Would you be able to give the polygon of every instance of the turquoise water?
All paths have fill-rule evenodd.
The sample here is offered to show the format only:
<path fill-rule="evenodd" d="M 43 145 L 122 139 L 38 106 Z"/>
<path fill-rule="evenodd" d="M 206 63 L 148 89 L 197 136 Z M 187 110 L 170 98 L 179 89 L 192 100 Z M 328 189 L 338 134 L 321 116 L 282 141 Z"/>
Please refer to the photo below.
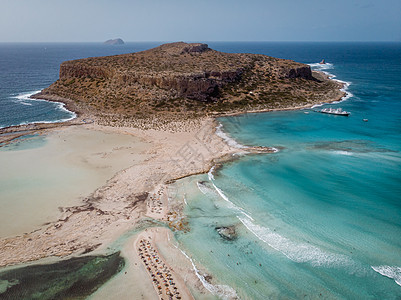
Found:
<path fill-rule="evenodd" d="M 257 114 L 220 119 L 224 130 L 239 142 L 248 145 L 273 146 L 281 150 L 274 154 L 244 156 L 214 172 L 214 177 L 205 175 L 188 178 L 177 183 L 178 196 L 186 199 L 185 213 L 189 222 L 190 232 L 175 234 L 181 247 L 193 260 L 200 272 L 211 274 L 213 286 L 204 284 L 217 295 L 232 295 L 234 290 L 242 299 L 296 299 L 300 298 L 353 299 L 400 299 L 401 293 L 401 43 L 233 43 L 209 42 L 210 47 L 221 51 L 259 53 L 311 64 L 315 68 L 322 68 L 315 63 L 325 58 L 328 63 L 323 70 L 349 83 L 349 99 L 341 103 L 327 106 L 340 107 L 352 113 L 348 118 L 315 113 L 311 110 Z M 64 60 L 103 55 L 110 55 L 147 49 L 161 43 L 133 43 L 118 47 L 108 47 L 98 44 L 0 44 L 0 58 L 2 67 L 0 71 L 0 127 L 41 121 L 54 122 L 74 117 L 59 105 L 43 101 L 28 100 L 28 95 L 49 85 L 58 78 L 59 64 Z M 215 228 L 221 226 L 234 226 L 238 237 L 232 241 L 222 238 Z"/>
<path fill-rule="evenodd" d="M 350 117 L 326 115 L 309 110 L 252 114 L 220 119 L 225 131 L 242 144 L 251 145 L 273 146 L 281 150 L 277 153 L 245 156 L 213 172 L 213 176 L 197 176 L 178 184 L 179 195 L 187 197 L 185 210 L 191 229 L 190 233 L 178 233 L 177 237 L 184 251 L 189 252 L 198 267 L 205 272 L 214 275 L 214 284 L 227 285 L 234 289 L 241 298 L 258 299 L 289 299 L 307 298 L 346 299 L 400 299 L 401 293 L 401 78 L 400 45 L 341 45 L 331 50 L 332 57 L 325 59 L 330 63 L 324 70 L 350 83 L 348 100 L 325 106 L 340 107 L 352 113 Z M 215 227 L 235 225 L 238 237 L 234 242 L 222 239 Z M 308 59 L 306 52 L 302 61 L 319 68 L 315 63 L 321 59 L 311 45 Z"/>

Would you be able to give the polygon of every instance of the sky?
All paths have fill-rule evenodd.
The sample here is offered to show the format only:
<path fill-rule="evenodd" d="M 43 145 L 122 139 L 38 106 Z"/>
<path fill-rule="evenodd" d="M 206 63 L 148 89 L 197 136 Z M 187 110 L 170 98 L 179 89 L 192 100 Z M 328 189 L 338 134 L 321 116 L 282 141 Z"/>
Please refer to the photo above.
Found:
<path fill-rule="evenodd" d="M 125 41 L 271 41 L 401 41 L 401 0 L 264 0 L 100 0 L 0 0 L 0 42 L 100 42 L 113 38 L 121 38 Z"/>

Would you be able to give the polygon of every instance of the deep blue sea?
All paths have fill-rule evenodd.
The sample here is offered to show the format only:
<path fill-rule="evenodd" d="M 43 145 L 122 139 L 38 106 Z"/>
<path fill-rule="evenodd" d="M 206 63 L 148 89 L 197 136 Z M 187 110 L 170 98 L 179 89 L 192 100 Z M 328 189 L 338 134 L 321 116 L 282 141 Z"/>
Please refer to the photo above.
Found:
<path fill-rule="evenodd" d="M 0 128 L 8 126 L 15 125 L 39 122 L 54 122 L 67 120 L 73 118 L 74 114 L 65 110 L 61 104 L 46 101 L 29 99 L 29 96 L 36 93 L 45 88 L 58 79 L 59 73 L 59 66 L 63 61 L 89 57 L 113 55 L 140 51 L 155 47 L 161 43 L 129 43 L 124 45 L 114 46 L 109 46 L 98 43 L 55 43 L 51 44 L 37 43 L 0 43 Z"/>
<path fill-rule="evenodd" d="M 206 175 L 195 176 L 176 182 L 177 197 L 185 197 L 186 204 L 184 212 L 189 221 L 190 231 L 175 233 L 179 246 L 193 261 L 201 278 L 206 273 L 213 276 L 211 284 L 204 280 L 205 286 L 217 295 L 236 295 L 245 299 L 401 299 L 401 43 L 236 43 L 210 42 L 209 46 L 219 51 L 257 53 L 303 62 L 329 73 L 337 79 L 349 83 L 346 101 L 322 107 L 340 107 L 352 113 L 349 117 L 322 114 L 309 110 L 274 112 L 244 115 L 219 119 L 224 132 L 243 145 L 273 146 L 280 150 L 276 154 L 244 155 Z M 161 43 L 129 43 L 123 46 L 113 47 L 97 44 L 0 44 L 0 127 L 42 121 L 53 122 L 74 117 L 58 104 L 27 99 L 27 95 L 46 87 L 58 78 L 59 63 L 66 60 L 94 56 L 120 54 L 148 49 Z M 221 226 L 234 226 L 239 237 L 232 241 L 224 240 L 215 229 Z M 316 64 L 324 58 L 329 63 L 323 66 Z"/>

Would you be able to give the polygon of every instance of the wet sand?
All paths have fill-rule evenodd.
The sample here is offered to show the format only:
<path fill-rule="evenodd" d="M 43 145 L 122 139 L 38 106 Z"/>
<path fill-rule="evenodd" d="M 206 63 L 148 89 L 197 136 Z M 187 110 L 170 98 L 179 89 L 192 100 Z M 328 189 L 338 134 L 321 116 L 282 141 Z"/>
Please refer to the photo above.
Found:
<path fill-rule="evenodd" d="M 86 159 L 67 155 L 69 163 L 83 164 L 97 171 L 103 169 L 92 166 L 99 157 L 115 156 L 116 161 L 127 168 L 120 171 L 104 185 L 88 196 L 81 202 L 73 206 L 64 205 L 61 213 L 53 221 L 37 230 L 16 237 L 0 238 L 0 267 L 26 263 L 49 257 L 67 258 L 85 253 L 106 254 L 110 252 L 109 245 L 147 219 L 153 219 L 164 224 L 171 229 L 159 228 L 155 231 L 148 229 L 150 235 L 142 238 L 152 242 L 153 249 L 158 253 L 161 244 L 167 255 L 159 254 L 159 260 L 169 271 L 174 279 L 174 285 L 169 286 L 172 294 L 177 286 L 183 299 L 190 299 L 193 291 L 199 294 L 208 294 L 197 277 L 191 264 L 178 249 L 170 244 L 168 231 L 173 230 L 183 230 L 185 226 L 182 222 L 177 207 L 180 203 L 172 205 L 169 184 L 179 178 L 208 171 L 218 158 L 230 156 L 240 150 L 229 146 L 215 134 L 216 123 L 211 119 L 204 119 L 197 122 L 182 123 L 183 131 L 175 132 L 153 129 L 146 130 L 120 127 L 105 127 L 94 124 L 85 125 L 81 128 L 70 127 L 51 130 L 45 134 L 51 141 L 53 136 L 60 136 L 55 143 L 62 147 L 77 149 L 80 154 L 87 153 Z M 123 298 L 129 298 L 133 295 L 140 299 L 157 299 L 159 289 L 152 284 L 152 280 L 138 252 L 136 242 L 127 242 L 122 248 L 122 254 L 126 260 L 126 268 L 93 295 L 104 295 L 112 291 L 121 294 Z M 111 152 L 99 150 L 95 142 L 96 152 L 84 150 L 92 148 L 85 143 L 88 136 L 81 138 L 78 142 L 73 142 L 82 130 L 91 134 L 101 131 L 110 135 L 128 136 L 145 145 L 139 152 L 134 151 L 133 146 L 126 148 L 127 152 L 120 152 L 120 148 L 113 147 Z M 119 289 L 118 286 L 126 286 L 126 289 Z M 84 149 L 78 149 L 81 142 Z M 60 148 L 55 147 L 49 154 Z M 128 297 L 127 291 L 133 291 Z"/>
<path fill-rule="evenodd" d="M 150 121 L 130 120 L 123 122 L 114 122 L 107 127 L 108 119 L 98 119 L 81 111 L 80 117 L 72 123 L 48 126 L 34 126 L 33 132 L 41 132 L 48 145 L 17 151 L 7 151 L 0 147 L 0 165 L 8 166 L 1 170 L 0 181 L 8 188 L 0 189 L 0 200 L 14 196 L 15 201 L 8 201 L 0 212 L 0 267 L 22 265 L 56 257 L 63 259 L 89 253 L 94 254 L 107 254 L 116 250 L 111 245 L 144 223 L 154 227 L 156 223 L 166 227 L 148 228 L 129 236 L 119 249 L 125 260 L 125 268 L 93 294 L 90 299 L 157 299 L 173 297 L 177 299 L 206 299 L 215 298 L 203 285 L 197 276 L 190 261 L 174 244 L 172 230 L 188 230 L 180 214 L 180 203 L 171 203 L 170 183 L 190 175 L 208 172 L 215 163 L 232 159 L 234 154 L 268 152 L 272 149 L 249 148 L 245 149 L 233 148 L 215 134 L 217 124 L 213 118 L 174 120 L 155 118 Z M 4 133 L 18 131 L 13 138 L 18 137 L 21 130 L 29 130 L 32 125 L 3 129 Z M 324 102 L 337 101 L 343 95 L 337 94 Z M 51 196 L 44 196 L 50 189 L 55 191 Z M 83 119 L 89 116 L 91 120 L 88 125 Z M 12 138 L 5 136 L 4 141 L 9 142 Z M 164 285 L 160 294 L 159 284 Z M 162 272 L 155 270 L 161 266 Z"/>
<path fill-rule="evenodd" d="M 109 133 L 105 131 L 89 130 L 82 126 L 75 126 L 62 128 L 44 135 L 21 141 L 0 149 L 0 165 L 2 166 L 0 174 L 0 202 L 2 206 L 0 213 L 0 238 L 23 234 L 40 228 L 44 223 L 56 220 L 60 215 L 64 207 L 82 205 L 84 199 L 107 182 L 116 173 L 146 158 L 141 154 L 145 149 L 147 144 L 134 136 L 123 134 Z"/>

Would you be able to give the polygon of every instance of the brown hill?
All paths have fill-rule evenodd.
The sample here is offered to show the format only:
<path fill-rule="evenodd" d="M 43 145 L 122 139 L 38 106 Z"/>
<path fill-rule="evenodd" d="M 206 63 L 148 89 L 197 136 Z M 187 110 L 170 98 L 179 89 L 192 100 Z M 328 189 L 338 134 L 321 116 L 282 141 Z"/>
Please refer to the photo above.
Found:
<path fill-rule="evenodd" d="M 53 99 L 67 98 L 73 100 L 78 110 L 89 111 L 98 115 L 128 118 L 143 118 L 156 114 L 175 116 L 202 115 L 218 112 L 232 112 L 278 108 L 306 105 L 340 98 L 339 84 L 311 71 L 310 66 L 289 60 L 275 58 L 264 55 L 224 53 L 210 49 L 207 44 L 189 44 L 180 42 L 167 44 L 141 52 L 113 56 L 89 58 L 63 62 L 60 67 L 60 79 L 35 97 Z"/>

